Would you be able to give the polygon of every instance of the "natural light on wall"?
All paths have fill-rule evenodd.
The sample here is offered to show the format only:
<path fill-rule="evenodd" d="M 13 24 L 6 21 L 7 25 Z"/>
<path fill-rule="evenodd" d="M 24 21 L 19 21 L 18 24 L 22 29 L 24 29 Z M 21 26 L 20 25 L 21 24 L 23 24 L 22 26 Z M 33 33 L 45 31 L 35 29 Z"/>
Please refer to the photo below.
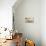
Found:
<path fill-rule="evenodd" d="M 12 28 L 12 18 L 11 9 L 3 9 L 0 13 L 1 13 L 0 16 L 0 27 L 3 27 Z M 8 10 L 9 10 L 9 11 L 8 12 Z"/>
<path fill-rule="evenodd" d="M 6 28 L 12 29 L 12 7 L 16 0 L 0 0 L 0 27 L 8 27 Z"/>

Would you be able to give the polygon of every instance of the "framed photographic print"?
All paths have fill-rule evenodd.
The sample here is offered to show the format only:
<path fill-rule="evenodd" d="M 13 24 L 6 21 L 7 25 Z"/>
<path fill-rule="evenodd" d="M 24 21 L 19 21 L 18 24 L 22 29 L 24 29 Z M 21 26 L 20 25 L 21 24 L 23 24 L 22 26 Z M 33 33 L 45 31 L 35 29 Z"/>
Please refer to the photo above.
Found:
<path fill-rule="evenodd" d="M 34 21 L 34 17 L 30 16 L 32 17 L 25 17 L 25 22 L 28 23 L 33 23 Z"/>

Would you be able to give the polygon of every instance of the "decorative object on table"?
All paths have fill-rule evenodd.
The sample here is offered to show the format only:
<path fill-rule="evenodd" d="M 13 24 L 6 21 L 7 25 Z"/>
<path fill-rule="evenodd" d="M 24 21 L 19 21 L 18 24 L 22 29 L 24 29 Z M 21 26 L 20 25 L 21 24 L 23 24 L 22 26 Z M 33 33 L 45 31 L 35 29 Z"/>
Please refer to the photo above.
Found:
<path fill-rule="evenodd" d="M 6 35 L 4 29 L 5 31 L 5 27 L 0 27 L 0 44 L 6 42 L 6 38 L 5 37 Z"/>
<path fill-rule="evenodd" d="M 7 40 L 11 40 L 12 38 L 12 30 L 7 29 L 6 34 L 7 35 L 6 38 Z"/>
<path fill-rule="evenodd" d="M 6 35 L 6 31 L 4 31 L 5 29 L 5 27 L 1 27 L 0 30 L 0 39 L 6 39 L 5 37 Z M 4 40 L 4 41 L 5 41 L 6 40 Z"/>
<path fill-rule="evenodd" d="M 7 29 L 6 27 L 4 31 L 8 30 Z"/>
<path fill-rule="evenodd" d="M 32 16 L 30 17 L 25 17 L 25 22 L 28 23 L 33 23 L 34 21 L 34 17 Z"/>
<path fill-rule="evenodd" d="M 26 40 L 25 42 L 25 46 L 35 46 L 35 43 L 31 40 Z"/>

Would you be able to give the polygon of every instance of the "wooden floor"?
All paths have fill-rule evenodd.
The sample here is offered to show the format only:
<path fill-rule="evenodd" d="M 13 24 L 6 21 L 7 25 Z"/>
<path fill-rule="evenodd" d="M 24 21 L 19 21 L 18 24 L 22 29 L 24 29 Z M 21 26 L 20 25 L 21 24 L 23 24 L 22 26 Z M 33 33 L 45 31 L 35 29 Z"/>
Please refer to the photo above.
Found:
<path fill-rule="evenodd" d="M 16 46 L 15 43 L 15 39 L 11 40 L 6 40 L 6 42 L 2 43 L 0 46 Z"/>

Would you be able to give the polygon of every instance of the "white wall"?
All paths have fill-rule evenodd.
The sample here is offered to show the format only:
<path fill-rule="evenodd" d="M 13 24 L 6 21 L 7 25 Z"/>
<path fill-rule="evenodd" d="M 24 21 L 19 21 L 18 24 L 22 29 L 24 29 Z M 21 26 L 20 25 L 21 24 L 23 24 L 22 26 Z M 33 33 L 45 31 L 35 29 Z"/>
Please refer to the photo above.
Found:
<path fill-rule="evenodd" d="M 40 12 L 38 10 L 40 6 L 39 2 L 40 0 L 30 0 L 31 2 L 28 2 L 28 5 L 27 5 L 27 1 L 25 5 L 25 1 L 22 8 L 22 6 L 20 6 L 21 8 L 19 8 L 20 10 L 18 11 L 17 9 L 17 11 L 19 14 L 15 14 L 15 15 L 18 15 L 16 16 L 16 19 L 18 19 L 18 20 L 16 21 L 16 26 L 17 28 L 20 32 L 24 32 L 24 35 L 26 36 L 26 34 L 25 33 L 27 33 L 30 34 L 31 37 L 31 39 L 34 38 L 35 41 L 38 41 L 40 38 L 39 34 L 38 35 L 36 35 L 37 32 L 40 32 L 40 24 L 39 21 L 36 20 L 40 20 L 39 18 L 40 18 Z M 0 26 L 7 27 L 9 28 L 9 27 L 12 28 L 12 7 L 16 0 L 0 0 Z M 41 28 L 42 30 L 41 30 L 41 35 L 42 37 L 41 37 L 42 39 L 41 40 L 42 40 L 42 46 L 46 46 L 46 36 L 45 35 L 46 35 L 46 0 L 41 0 L 42 2 L 41 4 L 42 4 L 42 8 L 41 9 L 42 9 L 42 16 L 41 16 Z M 30 16 L 30 15 L 35 17 L 35 22 L 31 24 L 25 23 L 24 17 L 29 15 Z M 21 12 L 21 9 L 23 8 L 23 10 L 22 10 L 23 12 Z M 28 9 L 28 6 L 31 7 Z M 36 2 L 36 5 L 34 4 Z M 36 7 L 37 7 L 37 10 L 36 10 Z M 36 24 L 36 21 L 37 21 L 37 24 Z M 27 11 L 25 11 L 27 9 Z M 35 13 L 33 11 L 35 11 Z M 22 18 L 20 19 L 20 17 Z M 22 25 L 21 27 L 20 25 Z M 39 35 L 39 38 L 38 38 Z M 39 5 L 37 6 L 37 5 Z M 32 8 L 30 9 L 30 8 Z M 23 14 L 23 13 L 25 13 Z M 35 14 L 35 13 L 37 13 Z M 39 15 L 39 17 L 38 16 Z M 24 16 L 22 17 L 22 16 Z M 35 26 L 37 26 L 35 27 Z M 32 27 L 30 28 L 30 27 Z M 34 30 L 32 31 L 32 30 Z M 31 35 L 31 34 L 33 34 Z M 33 2 L 34 2 L 34 3 Z M 30 5 L 29 4 L 30 4 Z M 33 5 L 33 6 L 32 6 Z M 36 6 L 36 7 L 35 7 Z M 33 8 L 32 7 L 33 7 Z M 35 9 L 35 10 L 34 10 Z M 20 12 L 19 11 L 20 11 Z M 37 12 L 36 12 L 37 11 Z M 30 13 L 31 12 L 31 13 Z M 33 12 L 33 13 L 32 12 Z M 34 13 L 34 14 L 33 13 Z M 39 13 L 39 14 L 38 13 Z M 20 19 L 20 20 L 19 19 Z M 22 20 L 21 20 L 22 19 Z M 19 21 L 18 20 L 19 20 Z M 23 23 L 24 23 L 24 24 Z M 38 27 L 39 27 L 39 28 Z M 36 28 L 37 28 L 37 29 Z M 38 43 L 38 42 L 37 43 Z"/>
<path fill-rule="evenodd" d="M 17 1 L 15 0 L 0 0 L 0 27 L 6 27 L 10 29 L 12 28 L 12 8 L 13 4 Z"/>
<path fill-rule="evenodd" d="M 23 2 L 19 5 L 18 5 L 17 9 L 16 7 L 14 8 L 15 12 L 14 11 L 15 21 L 15 27 L 18 31 L 23 33 L 25 38 L 28 37 L 26 38 L 31 39 L 35 41 L 36 45 L 37 46 L 41 46 L 41 21 L 40 23 L 41 15 L 41 0 L 23 0 Z M 34 18 L 34 23 L 25 23 L 25 19 L 23 19 L 27 16 L 33 16 Z"/>
<path fill-rule="evenodd" d="M 42 0 L 41 3 L 41 34 L 42 46 L 46 46 L 46 0 Z"/>

